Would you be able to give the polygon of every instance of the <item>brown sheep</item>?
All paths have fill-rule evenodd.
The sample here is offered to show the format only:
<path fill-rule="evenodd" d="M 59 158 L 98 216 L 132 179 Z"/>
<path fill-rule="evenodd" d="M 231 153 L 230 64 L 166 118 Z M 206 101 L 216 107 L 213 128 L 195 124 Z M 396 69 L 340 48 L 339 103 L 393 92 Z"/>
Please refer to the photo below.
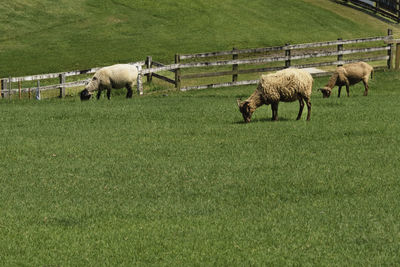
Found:
<path fill-rule="evenodd" d="M 338 97 L 340 97 L 341 90 L 342 86 L 346 86 L 347 96 L 349 96 L 349 86 L 353 85 L 363 80 L 364 88 L 365 86 L 364 96 L 368 96 L 368 82 L 370 75 L 372 79 L 373 73 L 373 67 L 368 64 L 364 62 L 358 62 L 356 63 L 352 63 L 337 67 L 333 74 L 331 76 L 328 83 L 325 87 L 319 89 L 322 93 L 324 98 L 330 97 L 332 90 L 333 86 L 338 86 Z"/>

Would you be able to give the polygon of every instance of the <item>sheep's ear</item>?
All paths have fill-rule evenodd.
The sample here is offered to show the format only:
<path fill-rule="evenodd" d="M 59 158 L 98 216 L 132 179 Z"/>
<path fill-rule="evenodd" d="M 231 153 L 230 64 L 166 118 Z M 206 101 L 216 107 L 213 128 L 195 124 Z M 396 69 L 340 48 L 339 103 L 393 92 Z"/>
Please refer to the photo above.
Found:
<path fill-rule="evenodd" d="M 241 104 L 241 100 L 239 99 L 237 99 L 237 104 L 240 109 Z"/>

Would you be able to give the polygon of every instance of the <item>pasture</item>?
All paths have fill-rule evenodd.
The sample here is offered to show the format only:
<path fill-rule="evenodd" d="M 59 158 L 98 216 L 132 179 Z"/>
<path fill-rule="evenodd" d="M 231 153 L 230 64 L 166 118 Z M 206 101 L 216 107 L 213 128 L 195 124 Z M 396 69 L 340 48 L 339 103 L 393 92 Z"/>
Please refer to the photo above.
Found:
<path fill-rule="evenodd" d="M 78 98 L 48 99 L 41 101 L 0 101 L 1 148 L 0 159 L 0 266 L 28 265 L 32 266 L 143 265 L 185 266 L 200 265 L 398 265 L 400 248 L 399 161 L 400 156 L 399 87 L 400 73 L 391 71 L 377 72 L 371 83 L 368 97 L 363 97 L 363 86 L 359 84 L 350 88 L 350 97 L 337 98 L 337 87 L 328 100 L 315 90 L 327 82 L 328 77 L 316 79 L 313 92 L 311 121 L 295 121 L 299 103 L 280 103 L 279 108 L 279 122 L 271 122 L 271 107 L 263 107 L 254 112 L 252 123 L 244 124 L 236 105 L 236 98 L 248 98 L 255 86 L 184 92 L 156 93 L 127 100 L 123 93 L 113 94 L 111 100 L 80 102 Z"/>
<path fill-rule="evenodd" d="M 221 266 L 274 265 L 399 265 L 400 238 L 399 125 L 399 71 L 376 72 L 367 97 L 362 96 L 364 88 L 359 84 L 350 88 L 350 97 L 337 98 L 337 88 L 327 100 L 316 89 L 326 84 L 328 77 L 316 79 L 313 92 L 311 122 L 305 122 L 306 112 L 297 122 L 298 103 L 280 103 L 278 122 L 272 122 L 270 106 L 257 109 L 250 124 L 244 124 L 236 104 L 236 98 L 246 99 L 253 91 L 255 86 L 184 92 L 170 90 L 162 83 L 150 83 L 147 95 L 125 100 L 125 91 L 113 91 L 111 100 L 81 102 L 77 96 L 60 99 L 28 100 L 0 99 L 0 266 L 130 266 L 134 265 L 175 266 L 211 265 Z M 0 78 L 74 70 L 142 60 L 147 56 L 166 64 L 172 63 L 175 53 L 191 53 L 272 46 L 288 43 L 302 43 L 385 35 L 390 27 L 397 39 L 400 27 L 330 1 L 312 0 L 194 1 L 60 0 L 56 5 L 50 0 L 14 0 L 0 4 Z"/>

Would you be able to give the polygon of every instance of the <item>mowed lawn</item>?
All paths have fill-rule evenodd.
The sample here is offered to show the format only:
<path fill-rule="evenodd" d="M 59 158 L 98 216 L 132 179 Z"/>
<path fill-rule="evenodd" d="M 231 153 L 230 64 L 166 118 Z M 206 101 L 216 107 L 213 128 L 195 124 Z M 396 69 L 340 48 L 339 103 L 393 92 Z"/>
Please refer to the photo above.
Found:
<path fill-rule="evenodd" d="M 324 99 L 316 89 L 327 81 L 327 77 L 316 80 L 313 93 L 311 122 L 305 122 L 306 108 L 301 121 L 295 121 L 299 103 L 281 103 L 279 107 L 280 122 L 271 122 L 271 108 L 263 107 L 256 111 L 252 123 L 244 124 L 236 105 L 236 97 L 246 98 L 254 90 L 254 86 L 144 96 L 126 100 L 123 94 L 113 94 L 111 100 L 80 102 L 78 98 L 56 99 L 37 101 L 0 101 L 1 148 L 0 159 L 0 266 L 17 266 L 160 265 L 168 266 L 215 265 L 359 265 L 400 265 L 400 181 L 399 177 L 400 139 L 399 72 L 378 72 L 370 83 L 370 95 L 364 98 L 362 84 L 351 88 L 351 96 L 337 99 L 337 88 L 330 99 Z"/>

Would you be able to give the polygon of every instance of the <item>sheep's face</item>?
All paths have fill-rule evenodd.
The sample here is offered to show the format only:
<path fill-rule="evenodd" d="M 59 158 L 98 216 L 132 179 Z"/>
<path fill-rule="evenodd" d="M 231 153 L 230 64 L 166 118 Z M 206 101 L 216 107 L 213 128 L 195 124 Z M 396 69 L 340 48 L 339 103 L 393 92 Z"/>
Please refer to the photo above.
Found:
<path fill-rule="evenodd" d="M 84 100 L 89 100 L 91 97 L 91 95 L 87 89 L 83 89 L 85 90 L 81 91 L 80 95 L 80 99 L 83 101 Z"/>
<path fill-rule="evenodd" d="M 331 94 L 331 89 L 327 87 L 322 88 L 318 89 L 322 92 L 323 96 L 323 98 L 329 98 Z"/>
<path fill-rule="evenodd" d="M 252 113 L 251 109 L 249 105 L 249 102 L 245 101 L 244 102 L 240 102 L 240 100 L 237 100 L 238 105 L 239 109 L 242 114 L 244 121 L 244 122 L 249 123 L 251 120 Z"/>

